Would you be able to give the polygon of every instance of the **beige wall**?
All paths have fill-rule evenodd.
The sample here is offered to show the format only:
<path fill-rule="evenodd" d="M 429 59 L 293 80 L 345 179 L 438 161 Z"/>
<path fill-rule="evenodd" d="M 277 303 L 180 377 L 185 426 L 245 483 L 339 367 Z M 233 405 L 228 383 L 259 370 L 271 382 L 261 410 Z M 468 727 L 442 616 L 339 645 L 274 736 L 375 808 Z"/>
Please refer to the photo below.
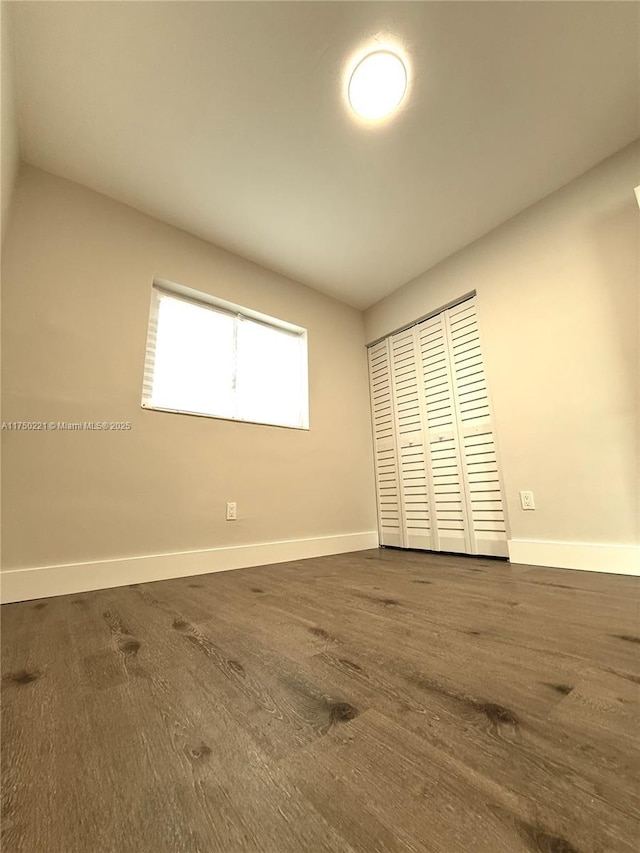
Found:
<path fill-rule="evenodd" d="M 392 294 L 365 312 L 366 338 L 370 342 L 476 288 L 479 312 L 508 503 L 512 539 L 632 544 L 639 540 L 638 421 L 639 389 L 638 348 L 638 236 L 639 212 L 632 192 L 640 174 L 640 146 L 636 143 Z M 533 489 L 537 511 L 524 513 L 519 507 L 518 490 Z"/>
<path fill-rule="evenodd" d="M 5 421 L 132 421 L 129 433 L 59 432 L 3 432 L 3 569 L 371 531 L 376 528 L 368 390 L 362 313 L 79 186 L 29 167 L 22 168 L 15 194 L 11 228 L 5 248 L 3 286 L 3 392 Z M 175 281 L 308 328 L 311 428 L 309 432 L 142 410 L 139 405 L 151 284 L 154 276 Z M 224 521 L 226 500 L 238 501 L 238 522 Z"/>
<path fill-rule="evenodd" d="M 0 5 L 1 54 L 1 191 L 2 198 L 1 217 L 2 240 L 5 235 L 9 217 L 9 212 L 19 164 L 19 154 L 18 133 L 15 98 L 14 61 L 12 15 L 12 5 L 4 1 Z"/>
<path fill-rule="evenodd" d="M 126 420 L 134 424 L 131 433 L 3 433 L 3 569 L 369 531 L 375 528 L 369 412 L 362 317 L 359 312 L 76 185 L 24 166 L 17 186 L 3 261 L 3 420 Z M 513 539 L 629 544 L 639 542 L 638 467 L 639 348 L 638 343 L 638 240 L 640 215 L 632 193 L 640 178 L 640 145 L 635 144 L 366 311 L 366 340 L 377 338 L 475 288 L 477 292 Z M 176 281 L 309 328 L 312 429 L 309 433 L 141 410 L 139 403 L 150 289 L 153 276 Z M 537 510 L 526 514 L 519 509 L 518 489 L 534 490 Z M 240 520 L 234 524 L 223 521 L 225 501 L 237 500 Z"/>

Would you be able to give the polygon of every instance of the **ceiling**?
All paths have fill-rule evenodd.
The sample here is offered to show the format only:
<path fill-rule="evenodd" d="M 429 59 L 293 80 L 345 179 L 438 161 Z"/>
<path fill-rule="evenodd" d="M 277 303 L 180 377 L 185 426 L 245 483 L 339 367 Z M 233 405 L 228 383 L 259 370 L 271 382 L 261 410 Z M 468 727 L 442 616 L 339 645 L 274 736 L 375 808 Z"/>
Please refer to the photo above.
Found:
<path fill-rule="evenodd" d="M 362 309 L 638 138 L 639 4 L 623 2 L 335 2 L 14 2 L 18 115 L 22 156 L 27 162 L 80 183 Z M 410 89 L 395 119 L 371 126 L 356 120 L 344 104 L 345 75 L 365 51 L 380 45 L 398 45 L 410 62 Z"/>

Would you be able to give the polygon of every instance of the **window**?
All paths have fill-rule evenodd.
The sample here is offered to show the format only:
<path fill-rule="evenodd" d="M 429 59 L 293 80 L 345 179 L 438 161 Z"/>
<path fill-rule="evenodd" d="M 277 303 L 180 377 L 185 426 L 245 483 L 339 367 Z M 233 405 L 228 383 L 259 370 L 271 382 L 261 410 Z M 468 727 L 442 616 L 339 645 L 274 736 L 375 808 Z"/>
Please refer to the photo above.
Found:
<path fill-rule="evenodd" d="M 308 428 L 308 391 L 306 330 L 177 285 L 162 285 L 155 283 L 153 291 L 148 333 L 142 403 L 147 408 L 298 428 Z"/>

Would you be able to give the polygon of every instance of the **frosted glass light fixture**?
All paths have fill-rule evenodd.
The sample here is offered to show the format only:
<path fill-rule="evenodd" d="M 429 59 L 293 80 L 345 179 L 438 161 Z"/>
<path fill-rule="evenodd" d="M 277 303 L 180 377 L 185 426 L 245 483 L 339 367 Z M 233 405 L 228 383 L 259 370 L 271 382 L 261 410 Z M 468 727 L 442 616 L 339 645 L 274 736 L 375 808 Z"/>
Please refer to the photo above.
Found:
<path fill-rule="evenodd" d="M 407 86 L 407 70 L 401 58 L 390 50 L 377 50 L 366 55 L 355 68 L 351 76 L 348 87 L 348 98 L 351 107 L 359 117 L 369 120 L 379 120 L 393 112 L 400 104 L 404 97 Z"/>

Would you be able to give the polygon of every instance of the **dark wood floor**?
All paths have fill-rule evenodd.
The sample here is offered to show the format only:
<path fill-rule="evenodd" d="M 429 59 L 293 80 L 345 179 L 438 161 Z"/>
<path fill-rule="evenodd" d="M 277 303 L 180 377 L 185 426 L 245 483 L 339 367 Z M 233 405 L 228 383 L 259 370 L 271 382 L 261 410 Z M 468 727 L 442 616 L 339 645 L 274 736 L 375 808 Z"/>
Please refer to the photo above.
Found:
<path fill-rule="evenodd" d="M 3 686 L 3 853 L 323 853 L 398 853 L 405 850 L 444 853 L 601 853 L 638 851 L 640 844 L 639 707 L 640 673 L 639 579 L 626 577 L 516 566 L 494 561 L 381 550 L 8 605 L 2 608 Z"/>

